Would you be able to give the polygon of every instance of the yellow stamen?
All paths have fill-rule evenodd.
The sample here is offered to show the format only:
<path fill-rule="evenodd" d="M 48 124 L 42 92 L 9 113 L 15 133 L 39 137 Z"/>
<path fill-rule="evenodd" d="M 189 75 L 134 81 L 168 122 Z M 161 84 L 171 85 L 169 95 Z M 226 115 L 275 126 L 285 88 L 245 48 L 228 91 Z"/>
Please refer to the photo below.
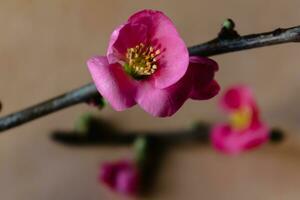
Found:
<path fill-rule="evenodd" d="M 241 109 L 232 113 L 230 116 L 230 123 L 232 128 L 238 131 L 244 130 L 245 129 L 249 127 L 251 123 L 251 119 L 252 115 L 251 110 L 246 108 L 242 108 L 244 109 Z"/>
<path fill-rule="evenodd" d="M 154 47 L 150 46 L 146 46 L 142 43 L 138 44 L 140 45 L 137 45 L 133 48 L 128 48 L 127 50 L 125 63 L 129 69 L 129 72 L 136 76 L 148 76 L 154 74 L 158 67 L 157 58 L 157 57 L 160 53 L 160 50 L 158 49 L 155 50 Z"/>

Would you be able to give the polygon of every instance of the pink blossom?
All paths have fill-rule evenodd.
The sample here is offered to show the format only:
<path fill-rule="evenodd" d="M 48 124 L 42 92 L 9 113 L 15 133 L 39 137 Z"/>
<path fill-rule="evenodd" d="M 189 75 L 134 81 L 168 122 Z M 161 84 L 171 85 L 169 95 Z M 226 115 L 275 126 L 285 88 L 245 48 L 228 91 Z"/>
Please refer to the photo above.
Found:
<path fill-rule="evenodd" d="M 100 173 L 99 177 L 99 181 L 102 182 L 111 189 L 117 192 L 127 195 L 135 195 L 138 193 L 139 179 L 139 175 L 138 170 L 133 162 L 126 160 L 120 160 L 122 161 L 112 162 L 107 162 L 101 165 Z"/>
<path fill-rule="evenodd" d="M 219 90 L 219 85 L 214 79 L 214 74 L 218 69 L 217 63 L 207 58 L 201 57 L 193 57 L 189 58 L 188 51 L 184 42 L 180 37 L 172 21 L 160 11 L 147 10 L 143 10 L 130 17 L 129 20 L 115 29 L 111 36 L 106 56 L 96 56 L 88 60 L 87 64 L 93 79 L 98 90 L 101 94 L 110 104 L 116 111 L 122 111 L 137 104 L 147 112 L 154 116 L 161 117 L 165 117 L 173 115 L 184 103 L 189 98 L 198 100 L 202 100 L 211 98 L 217 94 Z"/>
<path fill-rule="evenodd" d="M 269 127 L 260 120 L 259 111 L 252 93 L 251 89 L 247 86 L 239 85 L 228 89 L 222 97 L 220 102 L 220 106 L 229 114 L 230 118 L 230 123 L 223 123 L 214 125 L 211 134 L 211 138 L 213 146 L 218 150 L 225 153 L 232 154 L 236 154 L 241 152 L 247 150 L 257 147 L 266 142 L 269 138 Z"/>

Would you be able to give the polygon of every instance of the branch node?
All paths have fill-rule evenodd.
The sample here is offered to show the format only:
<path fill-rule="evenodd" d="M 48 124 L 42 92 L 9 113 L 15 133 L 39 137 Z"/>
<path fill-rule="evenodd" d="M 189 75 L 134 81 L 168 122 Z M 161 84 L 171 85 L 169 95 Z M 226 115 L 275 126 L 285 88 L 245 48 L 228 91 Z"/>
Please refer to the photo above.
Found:
<path fill-rule="evenodd" d="M 277 36 L 281 34 L 284 30 L 285 29 L 280 28 L 278 28 L 273 31 L 273 36 Z"/>
<path fill-rule="evenodd" d="M 223 23 L 222 28 L 218 35 L 217 39 L 221 40 L 228 39 L 232 39 L 240 37 L 239 33 L 235 30 L 235 24 L 233 20 L 231 19 L 226 19 Z"/>

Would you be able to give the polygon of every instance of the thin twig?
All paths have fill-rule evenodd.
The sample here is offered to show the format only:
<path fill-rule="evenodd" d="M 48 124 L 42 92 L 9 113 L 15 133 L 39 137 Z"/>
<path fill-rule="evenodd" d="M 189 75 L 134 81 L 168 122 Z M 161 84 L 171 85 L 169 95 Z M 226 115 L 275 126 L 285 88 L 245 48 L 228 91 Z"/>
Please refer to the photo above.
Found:
<path fill-rule="evenodd" d="M 198 129 L 182 130 L 163 132 L 128 132 L 120 131 L 117 133 L 108 133 L 98 130 L 97 132 L 79 133 L 75 131 L 56 131 L 51 135 L 53 140 L 60 143 L 67 145 L 74 146 L 82 146 L 105 145 L 126 145 L 131 144 L 139 137 L 145 137 L 154 139 L 166 144 L 181 144 L 188 141 L 193 142 L 202 142 L 204 143 L 208 141 L 209 131 L 209 127 L 203 125 L 202 129 Z"/>
<path fill-rule="evenodd" d="M 274 45 L 285 43 L 294 42 L 300 42 L 300 25 L 295 27 L 285 29 L 279 28 L 273 31 L 269 32 L 248 35 L 231 39 L 227 39 L 221 40 L 215 39 L 206 43 L 198 45 L 193 46 L 189 48 L 190 55 L 194 55 L 211 56 L 238 51 L 256 48 Z"/>
<path fill-rule="evenodd" d="M 269 32 L 248 35 L 240 37 L 229 39 L 223 39 L 218 38 L 210 41 L 203 44 L 193 46 L 189 48 L 190 55 L 195 55 L 210 56 L 248 49 L 261 47 L 279 44 L 292 42 L 296 42 L 300 41 L 300 26 L 284 29 L 277 29 L 273 31 Z M 95 97 L 98 93 L 93 83 L 90 83 L 82 87 L 42 103 L 0 118 L 0 132 L 25 123 L 38 118 L 59 110 L 84 102 L 91 98 Z"/>
<path fill-rule="evenodd" d="M 194 123 L 193 127 L 186 129 L 163 132 L 162 131 L 150 132 L 148 131 L 128 132 L 118 129 L 112 124 L 99 118 L 91 117 L 80 122 L 84 123 L 84 129 L 68 131 L 63 131 L 59 130 L 52 132 L 51 138 L 55 141 L 66 145 L 73 146 L 86 146 L 101 145 L 99 146 L 108 145 L 125 145 L 132 144 L 137 138 L 141 137 L 145 137 L 149 139 L 152 139 L 166 145 L 183 144 L 189 142 L 205 143 L 209 143 L 209 137 L 211 126 L 210 124 L 203 122 Z M 271 142 L 276 143 L 281 141 L 285 138 L 282 130 L 277 128 L 272 128 L 269 133 L 269 137 Z"/>
<path fill-rule="evenodd" d="M 18 112 L 13 113 L 7 116 L 0 118 L 0 132 L 8 129 L 22 124 L 35 119 L 46 115 L 53 112 L 58 111 L 64 108 L 84 102 L 98 95 L 99 95 L 96 88 L 94 84 L 91 83 L 84 86 L 62 95 L 36 105 L 23 110 Z"/>

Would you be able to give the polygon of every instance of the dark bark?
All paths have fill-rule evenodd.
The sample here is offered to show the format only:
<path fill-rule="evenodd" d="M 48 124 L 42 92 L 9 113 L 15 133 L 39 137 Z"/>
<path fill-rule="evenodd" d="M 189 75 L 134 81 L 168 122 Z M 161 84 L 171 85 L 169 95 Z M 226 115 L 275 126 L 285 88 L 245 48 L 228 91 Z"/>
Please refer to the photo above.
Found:
<path fill-rule="evenodd" d="M 269 32 L 254 34 L 243 36 L 239 36 L 226 38 L 226 37 L 217 38 L 206 43 L 189 47 L 189 51 L 190 55 L 212 56 L 231 52 L 267 46 L 279 44 L 292 42 L 296 42 L 300 41 L 300 26 L 284 29 L 277 29 L 273 31 Z M 80 88 L 76 89 L 57 97 L 51 99 L 36 105 L 0 118 L 0 132 L 25 123 L 38 118 L 54 112 L 86 101 L 99 95 L 93 83 L 90 83 Z"/>

